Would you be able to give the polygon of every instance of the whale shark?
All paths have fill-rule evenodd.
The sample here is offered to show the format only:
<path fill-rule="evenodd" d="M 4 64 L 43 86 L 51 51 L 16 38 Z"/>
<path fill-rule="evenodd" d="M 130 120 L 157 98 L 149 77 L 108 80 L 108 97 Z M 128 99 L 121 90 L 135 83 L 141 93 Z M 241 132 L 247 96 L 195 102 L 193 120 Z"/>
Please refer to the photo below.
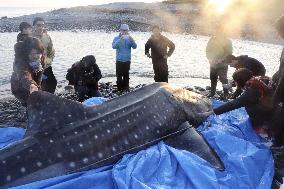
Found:
<path fill-rule="evenodd" d="M 27 106 L 28 126 L 23 139 L 0 150 L 0 188 L 7 188 L 80 171 L 84 171 L 116 163 L 126 154 L 135 153 L 163 140 L 166 144 L 179 149 L 191 152 L 207 161 L 209 166 L 219 170 L 224 170 L 224 164 L 207 142 L 195 129 L 204 119 L 199 113 L 212 109 L 210 101 L 206 98 L 193 92 L 164 83 L 154 83 L 94 106 L 86 106 L 80 103 L 62 98 L 46 92 L 34 92 L 30 95 Z"/>

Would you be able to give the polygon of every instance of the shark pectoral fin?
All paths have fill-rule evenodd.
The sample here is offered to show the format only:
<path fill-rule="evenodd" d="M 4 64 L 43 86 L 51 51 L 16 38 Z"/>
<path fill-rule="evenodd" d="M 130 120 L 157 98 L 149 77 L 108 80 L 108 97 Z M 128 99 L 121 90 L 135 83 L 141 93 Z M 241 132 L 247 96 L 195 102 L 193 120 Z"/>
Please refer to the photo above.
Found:
<path fill-rule="evenodd" d="M 165 143 L 175 148 L 189 151 L 193 153 L 207 161 L 218 170 L 224 170 L 225 168 L 223 163 L 217 154 L 214 150 L 207 142 L 201 134 L 195 130 L 196 129 L 187 122 L 184 122 L 179 128 L 179 130 L 185 130 L 181 132 L 170 137 L 165 140 Z"/>
<path fill-rule="evenodd" d="M 27 110 L 28 116 L 28 126 L 26 136 L 33 134 L 40 131 L 45 131 L 54 129 L 55 130 L 62 126 L 72 122 L 84 119 L 86 115 L 87 108 L 80 103 L 62 98 L 46 92 L 33 92 L 30 96 L 28 102 Z"/>

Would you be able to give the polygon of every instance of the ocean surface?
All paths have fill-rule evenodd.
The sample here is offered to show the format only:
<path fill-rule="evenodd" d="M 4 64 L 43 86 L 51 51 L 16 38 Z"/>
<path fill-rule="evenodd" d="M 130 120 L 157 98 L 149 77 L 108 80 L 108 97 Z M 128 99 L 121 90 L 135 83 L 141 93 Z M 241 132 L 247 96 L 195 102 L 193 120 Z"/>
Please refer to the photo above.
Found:
<path fill-rule="evenodd" d="M 26 15 L 37 13 L 39 13 L 49 11 L 54 9 L 55 8 L 46 7 L 0 7 L 0 18 L 6 16 L 9 18 L 21 16 Z M 1 3 L 0 5 L 1 6 Z"/>
<path fill-rule="evenodd" d="M 57 32 L 49 32 L 53 41 L 56 52 L 56 56 L 53 63 L 53 69 L 59 84 L 59 88 L 67 84 L 65 77 L 67 70 L 75 62 L 81 59 L 83 56 L 92 54 L 96 57 L 97 63 L 102 71 L 103 77 L 102 82 L 115 81 L 115 51 L 111 46 L 113 39 L 118 33 L 108 33 L 101 31 L 95 31 L 91 32 L 87 31 L 71 31 Z M 210 84 L 209 77 L 209 65 L 205 55 L 205 49 L 209 38 L 205 36 L 201 36 L 191 35 L 163 33 L 176 44 L 176 49 L 172 56 L 168 59 L 170 83 L 182 86 L 200 86 L 204 87 Z M 233 39 L 233 43 L 234 55 L 239 55 L 246 54 L 259 60 L 264 64 L 267 70 L 267 75 L 270 76 L 279 68 L 279 62 L 282 46 L 278 45 Z M 138 44 L 138 48 L 132 51 L 132 61 L 130 73 L 130 85 L 134 86 L 140 84 L 153 82 L 153 72 L 151 60 L 144 55 L 144 44 L 150 36 L 150 33 L 136 32 L 131 34 Z M 14 55 L 14 45 L 16 41 L 17 33 L 1 33 L 0 38 L 0 98 L 10 94 L 10 78 L 12 71 L 12 67 Z M 233 68 L 229 68 L 229 79 L 234 71 Z"/>

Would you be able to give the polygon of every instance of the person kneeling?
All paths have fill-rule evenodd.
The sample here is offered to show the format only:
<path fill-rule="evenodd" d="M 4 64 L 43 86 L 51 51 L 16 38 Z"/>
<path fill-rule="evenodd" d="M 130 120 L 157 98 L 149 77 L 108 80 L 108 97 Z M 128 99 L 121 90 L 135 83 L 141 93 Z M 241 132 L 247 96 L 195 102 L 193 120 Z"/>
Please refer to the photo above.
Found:
<path fill-rule="evenodd" d="M 98 82 L 102 77 L 101 71 L 96 63 L 96 59 L 93 55 L 89 55 L 84 57 L 78 62 L 74 63 L 70 69 L 68 69 L 67 73 L 66 78 L 69 82 L 69 85 L 74 85 L 75 90 L 78 94 L 79 98 L 79 101 L 83 101 L 87 98 L 94 97 L 98 97 L 102 96 L 99 90 L 98 86 Z"/>

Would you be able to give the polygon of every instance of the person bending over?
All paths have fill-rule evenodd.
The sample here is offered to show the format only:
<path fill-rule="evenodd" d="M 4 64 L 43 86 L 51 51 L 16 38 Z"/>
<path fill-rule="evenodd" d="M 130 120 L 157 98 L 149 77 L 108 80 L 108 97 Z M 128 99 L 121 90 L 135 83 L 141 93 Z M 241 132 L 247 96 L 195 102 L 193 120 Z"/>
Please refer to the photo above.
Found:
<path fill-rule="evenodd" d="M 252 72 L 253 76 L 265 76 L 266 72 L 266 70 L 264 66 L 261 62 L 254 58 L 250 57 L 247 55 L 243 55 L 236 57 L 234 55 L 230 55 L 227 61 L 230 67 L 236 68 L 236 70 L 237 70 L 241 68 L 246 68 Z M 242 92 L 241 88 L 237 88 L 235 92 L 233 93 L 231 97 L 234 99 L 239 96 Z"/>
<path fill-rule="evenodd" d="M 94 97 L 98 97 L 102 96 L 100 92 L 99 91 L 98 82 L 102 77 L 101 71 L 96 63 L 96 59 L 93 55 L 89 55 L 84 57 L 78 62 L 74 63 L 70 69 L 68 69 L 67 73 L 66 78 L 69 82 L 69 85 L 74 85 L 75 90 L 78 94 L 79 98 L 79 101 L 83 101 L 87 98 Z"/>

